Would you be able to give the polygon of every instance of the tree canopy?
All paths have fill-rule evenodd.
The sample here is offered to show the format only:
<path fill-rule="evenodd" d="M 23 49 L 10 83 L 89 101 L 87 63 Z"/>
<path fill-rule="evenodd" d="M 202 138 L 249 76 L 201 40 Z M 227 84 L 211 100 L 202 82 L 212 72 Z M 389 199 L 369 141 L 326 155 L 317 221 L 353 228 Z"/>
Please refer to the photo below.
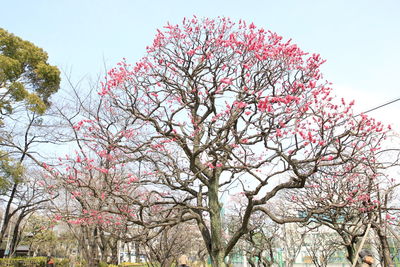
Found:
<path fill-rule="evenodd" d="M 164 225 L 190 220 L 196 221 L 214 265 L 221 266 L 225 257 L 248 230 L 250 217 L 258 210 L 265 213 L 276 222 L 300 221 L 307 218 L 279 218 L 267 205 L 278 193 L 296 188 L 303 188 L 309 179 L 333 179 L 360 166 L 366 159 L 375 160 L 375 154 L 386 131 L 381 124 L 366 116 L 354 117 L 352 113 L 353 102 L 335 99 L 329 83 L 322 78 L 320 67 L 324 62 L 319 55 L 306 53 L 290 41 L 284 41 L 281 36 L 242 21 L 236 23 L 226 18 L 210 19 L 193 18 L 184 20 L 181 25 L 167 25 L 159 31 L 144 57 L 133 66 L 123 61 L 109 72 L 100 94 L 103 100 L 103 109 L 118 122 L 131 122 L 125 128 L 112 130 L 111 136 L 119 139 L 106 149 L 101 157 L 110 161 L 115 155 L 128 161 L 141 163 L 139 168 L 131 171 L 136 180 L 123 182 L 118 188 L 125 188 L 137 183 L 142 186 L 151 184 L 146 200 L 153 200 L 154 204 L 147 203 L 140 210 L 151 207 L 149 214 L 171 211 L 164 222 L 145 222 L 144 226 Z M 230 236 L 224 236 L 221 210 L 224 204 L 220 195 L 233 189 L 241 191 L 247 201 L 240 220 Z M 99 127 L 92 127 L 93 121 L 85 119 L 77 123 L 75 129 L 85 132 L 85 136 L 95 138 Z M 101 193 L 93 188 L 95 195 L 112 197 L 125 192 L 121 189 Z M 131 212 L 134 205 L 141 205 L 135 197 L 122 197 Z M 128 212 L 121 212 L 127 221 L 139 222 L 137 217 Z M 101 122 L 104 118 L 96 117 L 95 124 Z"/>
<path fill-rule="evenodd" d="M 0 177 L 1 196 L 6 203 L 0 237 L 3 241 L 8 228 L 13 230 L 10 251 L 14 250 L 22 235 L 22 224 L 32 214 L 50 205 L 54 216 L 51 224 L 60 221 L 71 229 L 88 264 L 94 267 L 100 261 L 118 262 L 120 244 L 135 242 L 136 260 L 139 256 L 139 246 L 146 247 L 149 256 L 164 266 L 189 247 L 184 242 L 189 236 L 180 232 L 191 232 L 194 239 L 203 241 L 196 253 L 203 259 L 205 249 L 209 255 L 213 266 L 225 266 L 224 261 L 235 252 L 243 252 L 252 259 L 264 257 L 258 264 L 272 264 L 278 243 L 284 243 L 288 262 L 294 261 L 305 240 L 305 231 L 286 228 L 287 223 L 303 223 L 311 229 L 324 225 L 336 231 L 342 238 L 340 246 L 347 249 L 349 262 L 353 261 L 358 239 L 370 225 L 379 238 L 385 265 L 391 262 L 388 241 L 384 232 L 392 214 L 388 205 L 389 187 L 399 186 L 383 182 L 388 166 L 398 164 L 396 160 L 385 162 L 384 141 L 390 128 L 363 114 L 355 116 L 352 110 L 354 103 L 335 97 L 330 83 L 323 78 L 320 68 L 324 61 L 319 55 L 304 52 L 296 45 L 275 33 L 241 21 L 235 22 L 227 18 L 199 19 L 194 16 L 177 25 L 168 24 L 158 31 L 152 44 L 146 48 L 145 56 L 133 65 L 124 60 L 108 72 L 104 81 L 96 86 L 96 93 L 83 94 L 81 88 L 73 88 L 72 99 L 55 100 L 50 125 L 42 123 L 49 113 L 43 114 L 50 105 L 50 96 L 57 91 L 60 81 L 58 68 L 47 64 L 47 54 L 35 45 L 0 29 Z M 42 143 L 65 144 L 74 152 L 43 160 L 35 156 L 34 145 Z M 318 254 L 325 263 L 332 253 L 321 240 L 313 239 L 319 246 Z M 31 160 L 44 169 L 34 173 L 27 165 L 25 159 Z"/>
<path fill-rule="evenodd" d="M 43 113 L 49 104 L 49 97 L 59 89 L 60 81 L 60 72 L 57 67 L 51 65 L 47 62 L 48 56 L 46 52 L 32 43 L 24 40 L 0 28 L 0 86 L 1 90 L 0 95 L 0 111 L 2 116 L 12 113 L 14 104 L 23 101 L 28 105 L 30 109 L 40 113 Z"/>

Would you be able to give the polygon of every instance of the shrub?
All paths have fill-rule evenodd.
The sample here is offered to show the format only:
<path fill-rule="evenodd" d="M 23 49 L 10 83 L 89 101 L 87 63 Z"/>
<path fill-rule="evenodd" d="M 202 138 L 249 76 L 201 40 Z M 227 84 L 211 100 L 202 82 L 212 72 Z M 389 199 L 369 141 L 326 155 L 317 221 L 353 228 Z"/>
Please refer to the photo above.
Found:
<path fill-rule="evenodd" d="M 4 258 L 0 259 L 0 266 L 19 267 L 46 267 L 46 263 L 47 259 L 46 257 L 17 257 L 15 258 Z M 68 267 L 69 265 L 69 260 L 67 259 L 55 259 L 56 266 L 59 267 Z"/>

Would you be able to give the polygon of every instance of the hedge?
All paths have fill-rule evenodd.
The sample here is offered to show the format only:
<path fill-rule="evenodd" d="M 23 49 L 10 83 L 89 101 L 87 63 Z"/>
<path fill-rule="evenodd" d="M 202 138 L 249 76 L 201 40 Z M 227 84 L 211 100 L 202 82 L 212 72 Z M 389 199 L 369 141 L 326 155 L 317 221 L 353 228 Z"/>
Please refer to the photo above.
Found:
<path fill-rule="evenodd" d="M 46 265 L 47 257 L 17 257 L 15 258 L 0 258 L 0 266 L 19 267 L 46 267 Z M 67 259 L 59 259 L 55 258 L 55 263 L 57 267 L 69 267 L 69 260 Z"/>

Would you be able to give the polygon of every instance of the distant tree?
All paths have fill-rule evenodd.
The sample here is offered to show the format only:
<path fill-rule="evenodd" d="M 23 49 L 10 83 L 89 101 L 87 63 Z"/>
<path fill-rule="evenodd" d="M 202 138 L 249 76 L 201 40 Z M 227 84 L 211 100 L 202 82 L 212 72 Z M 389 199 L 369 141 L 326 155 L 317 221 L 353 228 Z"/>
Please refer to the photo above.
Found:
<path fill-rule="evenodd" d="M 281 234 L 281 226 L 275 223 L 268 219 L 266 215 L 262 213 L 253 213 L 249 227 L 249 232 L 245 234 L 243 239 L 247 245 L 244 248 L 248 262 L 253 267 L 259 266 L 260 267 L 265 267 L 272 266 L 276 263 L 277 251 L 279 240 L 278 236 Z"/>
<path fill-rule="evenodd" d="M 135 142 L 137 136 L 136 129 L 141 126 L 135 125 L 135 120 L 117 120 L 115 115 L 104 108 L 102 99 L 94 98 L 89 91 L 87 97 L 72 88 L 71 94 L 73 98 L 71 102 L 64 101 L 61 105 L 55 105 L 56 115 L 60 128 L 55 130 L 59 142 L 64 143 L 75 150 L 70 154 L 59 156 L 56 160 L 41 164 L 48 173 L 44 176 L 45 187 L 49 188 L 49 193 L 61 194 L 53 203 L 54 217 L 68 225 L 77 239 L 84 258 L 91 265 L 95 265 L 98 260 L 111 262 L 116 264 L 118 260 L 118 243 L 135 241 L 136 236 L 147 235 L 146 231 L 135 231 L 143 222 L 138 220 L 140 203 L 146 204 L 147 197 L 145 188 L 139 188 L 137 169 L 139 162 L 126 157 L 123 149 L 119 149 L 118 143 Z M 155 211 L 158 215 L 160 211 Z"/>
<path fill-rule="evenodd" d="M 327 229 L 322 227 L 320 228 L 316 228 L 317 232 L 313 231 L 307 233 L 305 237 L 305 242 L 303 247 L 305 248 L 309 256 L 311 256 L 313 262 L 316 267 L 324 267 L 328 266 L 329 261 L 334 254 L 338 251 L 342 250 L 343 246 L 341 245 L 340 238 L 336 232 L 331 231 L 323 232 L 325 230 L 317 231 L 321 229 Z"/>
<path fill-rule="evenodd" d="M 398 209 L 398 205 L 392 196 L 398 185 L 394 183 L 395 179 L 390 179 L 392 171 L 388 172 L 388 168 L 398 165 L 398 154 L 391 143 L 391 158 L 387 159 L 383 162 L 371 157 L 361 162 L 356 166 L 353 167 L 351 172 L 338 168 L 334 177 L 324 177 L 324 172 L 312 179 L 308 180 L 305 188 L 295 191 L 290 192 L 288 198 L 297 208 L 305 214 L 311 213 L 318 208 L 319 214 L 312 215 L 312 222 L 329 227 L 337 233 L 341 240 L 339 243 L 347 250 L 347 259 L 353 263 L 361 238 L 366 234 L 367 225 L 371 224 L 371 229 L 376 234 L 380 250 L 381 257 L 385 266 L 393 265 L 389 249 L 388 238 L 389 233 L 387 227 L 395 221 L 395 217 L 391 215 L 396 213 Z M 380 157 L 389 151 L 383 150 L 375 156 Z"/>
<path fill-rule="evenodd" d="M 365 169 L 357 173 L 355 169 L 353 173 L 348 173 L 339 169 L 337 175 L 333 182 L 329 177 L 324 179 L 320 177 L 317 179 L 310 179 L 305 188 L 297 191 L 290 192 L 287 199 L 292 202 L 303 215 L 310 213 L 316 209 L 320 210 L 319 214 L 314 215 L 312 221 L 319 224 L 324 225 L 334 230 L 341 239 L 341 243 L 346 250 L 349 262 L 353 261 L 357 248 L 358 241 L 364 236 L 368 221 L 368 215 L 374 207 L 371 203 L 364 202 L 366 196 L 371 197 L 369 193 L 371 186 L 369 176 L 361 173 L 367 171 Z"/>
<path fill-rule="evenodd" d="M 26 221 L 33 213 L 42 211 L 46 209 L 48 204 L 56 195 L 49 196 L 44 188 L 40 184 L 42 177 L 43 173 L 36 173 L 31 170 L 29 177 L 23 177 L 24 180 L 19 184 L 18 189 L 15 196 L 14 203 L 14 208 L 10 214 L 16 222 L 8 226 L 12 228 L 11 243 L 10 241 L 9 252 L 11 255 L 14 254 L 16 249 L 23 237 L 24 226 L 26 223 Z"/>
<path fill-rule="evenodd" d="M 36 156 L 35 146 L 49 142 L 46 131 L 39 130 L 43 122 L 42 116 L 35 112 L 26 110 L 20 115 L 19 120 L 8 120 L 8 125 L 3 128 L 3 139 L 0 140 L 0 147 L 7 156 L 0 159 L 0 163 L 3 167 L 2 170 L 4 175 L 0 180 L 4 181 L 7 185 L 0 197 L 0 201 L 4 203 L 4 209 L 0 231 L 0 242 L 4 242 L 4 236 L 9 226 L 10 221 L 14 218 L 18 222 L 22 222 L 23 219 L 31 213 L 43 208 L 46 202 L 50 201 L 55 195 L 51 196 L 46 193 L 46 189 L 39 183 L 43 178 L 41 177 L 42 173 L 33 166 L 31 159 Z M 19 231 L 19 223 L 13 225 L 12 249 L 16 246 Z"/>
<path fill-rule="evenodd" d="M 152 230 L 154 231 L 158 231 L 157 235 L 143 242 L 145 250 L 150 266 L 159 266 L 164 267 L 171 266 L 182 254 L 196 256 L 199 252 L 203 251 L 201 244 L 198 243 L 200 236 L 200 234 L 195 224 L 184 223 L 173 226 L 168 226 Z"/>
<path fill-rule="evenodd" d="M 293 266 L 304 244 L 305 236 L 309 230 L 306 228 L 294 223 L 288 223 L 282 225 L 281 231 L 279 235 L 277 236 L 279 241 L 277 242 L 282 246 L 283 250 L 283 258 L 287 266 Z"/>
<path fill-rule="evenodd" d="M 285 235 L 282 233 L 283 225 L 275 223 L 269 219 L 267 215 L 261 212 L 254 212 L 251 216 L 248 227 L 248 231 L 241 239 L 235 247 L 231 254 L 241 255 L 245 255 L 248 263 L 253 267 L 263 267 L 272 266 L 277 263 L 276 261 L 278 248 L 283 248 L 282 243 L 280 239 Z M 244 194 L 239 194 L 231 197 L 226 206 L 227 219 L 225 219 L 225 224 L 228 231 L 228 234 L 233 233 L 236 226 L 243 219 L 242 217 L 247 205 L 247 198 L 245 198 Z"/>
<path fill-rule="evenodd" d="M 34 214 L 27 219 L 23 228 L 23 232 L 24 232 L 21 236 L 21 245 L 29 245 L 32 256 L 41 255 L 47 255 L 53 252 L 55 248 L 56 244 L 56 235 L 53 230 L 54 223 L 49 218 L 39 214 Z"/>

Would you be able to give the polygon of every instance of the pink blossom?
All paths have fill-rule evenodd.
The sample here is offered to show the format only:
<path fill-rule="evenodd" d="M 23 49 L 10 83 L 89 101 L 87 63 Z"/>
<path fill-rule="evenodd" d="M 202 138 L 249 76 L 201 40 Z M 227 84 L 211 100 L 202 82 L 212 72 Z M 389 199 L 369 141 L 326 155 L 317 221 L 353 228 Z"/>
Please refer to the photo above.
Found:
<path fill-rule="evenodd" d="M 220 80 L 220 82 L 226 84 L 231 85 L 233 83 L 233 79 L 231 78 L 224 78 Z"/>

